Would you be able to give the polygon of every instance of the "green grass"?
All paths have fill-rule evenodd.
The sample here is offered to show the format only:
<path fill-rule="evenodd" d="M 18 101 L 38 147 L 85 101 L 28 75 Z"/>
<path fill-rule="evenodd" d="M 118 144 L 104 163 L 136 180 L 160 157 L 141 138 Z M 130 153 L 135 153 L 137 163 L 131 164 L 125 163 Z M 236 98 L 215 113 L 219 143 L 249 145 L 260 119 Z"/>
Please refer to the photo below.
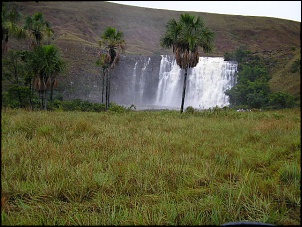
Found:
<path fill-rule="evenodd" d="M 135 111 L 123 113 L 104 112 L 100 113 L 84 112 L 33 112 L 13 109 L 2 109 L 1 122 L 2 128 L 1 145 L 2 154 L 1 173 L 2 186 L 1 205 L 1 220 L 4 225 L 219 225 L 227 222 L 240 221 L 254 221 L 282 225 L 299 225 L 301 200 L 300 193 L 301 169 L 301 130 L 300 109 L 256 112 L 238 112 L 230 110 L 207 111 L 181 114 L 176 111 Z"/>

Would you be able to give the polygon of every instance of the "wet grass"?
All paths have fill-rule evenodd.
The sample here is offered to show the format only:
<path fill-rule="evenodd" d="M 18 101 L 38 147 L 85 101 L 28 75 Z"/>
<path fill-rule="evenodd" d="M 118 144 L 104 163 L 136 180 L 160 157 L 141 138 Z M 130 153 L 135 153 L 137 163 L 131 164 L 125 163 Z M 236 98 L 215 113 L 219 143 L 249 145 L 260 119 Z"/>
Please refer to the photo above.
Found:
<path fill-rule="evenodd" d="M 230 110 L 207 111 L 181 114 L 177 111 L 136 111 L 124 113 L 50 112 L 32 112 L 21 110 L 2 109 L 1 122 L 2 128 L 1 145 L 2 156 L 1 171 L 2 190 L 1 199 L 1 220 L 3 225 L 219 225 L 227 222 L 242 221 L 264 222 L 279 225 L 300 225 L 301 144 L 300 140 L 301 130 L 300 109 L 256 112 L 238 112 Z"/>

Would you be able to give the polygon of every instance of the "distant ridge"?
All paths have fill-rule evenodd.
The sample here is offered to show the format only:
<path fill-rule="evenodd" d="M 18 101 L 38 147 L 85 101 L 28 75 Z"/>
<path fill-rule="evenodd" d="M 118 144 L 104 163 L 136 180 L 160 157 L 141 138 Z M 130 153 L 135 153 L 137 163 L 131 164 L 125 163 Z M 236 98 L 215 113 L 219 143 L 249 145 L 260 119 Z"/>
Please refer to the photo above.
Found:
<path fill-rule="evenodd" d="M 55 38 L 51 41 L 60 47 L 70 66 L 69 74 L 66 79 L 74 78 L 80 75 L 87 75 L 96 76 L 100 74 L 95 64 L 99 37 L 106 26 L 112 26 L 124 32 L 127 44 L 125 55 L 153 55 L 172 54 L 172 50 L 163 49 L 160 45 L 160 37 L 164 34 L 168 20 L 172 18 L 178 19 L 182 11 L 177 11 L 145 8 L 125 5 L 102 1 L 21 1 L 15 3 L 19 11 L 26 15 L 31 15 L 35 12 L 42 12 L 46 20 L 50 22 L 55 32 Z M 227 52 L 231 52 L 240 46 L 244 46 L 256 54 L 260 54 L 267 58 L 272 58 L 272 78 L 270 84 L 273 91 L 283 91 L 300 96 L 300 73 L 294 76 L 289 73 L 291 65 L 295 60 L 300 59 L 301 39 L 301 22 L 267 17 L 229 15 L 197 12 L 189 12 L 192 14 L 203 18 L 206 26 L 213 30 L 216 34 L 214 51 L 210 54 L 200 53 L 204 56 L 222 56 Z M 27 45 L 23 42 L 18 42 L 13 40 L 10 45 L 17 47 L 21 45 Z"/>

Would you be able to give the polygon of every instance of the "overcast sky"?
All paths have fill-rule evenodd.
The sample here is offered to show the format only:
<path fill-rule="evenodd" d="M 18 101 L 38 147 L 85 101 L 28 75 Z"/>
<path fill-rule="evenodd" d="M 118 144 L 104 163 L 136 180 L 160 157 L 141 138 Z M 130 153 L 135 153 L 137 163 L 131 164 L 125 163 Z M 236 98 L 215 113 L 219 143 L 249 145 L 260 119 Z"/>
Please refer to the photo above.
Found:
<path fill-rule="evenodd" d="M 238 15 L 249 16 L 259 16 L 279 18 L 301 22 L 301 1 L 108 1 L 112 2 L 126 5 L 137 6 L 148 8 L 161 9 L 165 9 L 179 11 L 189 11 L 202 12 L 224 14 Z"/>

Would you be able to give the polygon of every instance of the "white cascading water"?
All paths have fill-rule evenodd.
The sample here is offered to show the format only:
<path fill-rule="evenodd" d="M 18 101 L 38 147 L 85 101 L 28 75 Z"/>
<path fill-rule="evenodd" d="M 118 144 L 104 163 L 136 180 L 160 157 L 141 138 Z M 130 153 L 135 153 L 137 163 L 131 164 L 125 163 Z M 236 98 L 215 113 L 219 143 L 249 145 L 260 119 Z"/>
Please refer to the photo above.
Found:
<path fill-rule="evenodd" d="M 133 70 L 129 76 L 132 80 L 127 80 L 116 89 L 121 92 L 116 98 L 116 102 L 123 105 L 135 105 L 137 109 L 180 109 L 181 104 L 184 76 L 184 72 L 177 64 L 174 56 L 162 55 L 160 62 L 160 67 L 154 67 L 154 61 L 150 58 L 142 58 L 136 61 Z M 206 109 L 218 106 L 219 107 L 229 106 L 229 98 L 224 92 L 234 86 L 236 82 L 237 62 L 224 61 L 224 57 L 200 57 L 199 62 L 196 67 L 188 70 L 186 93 L 184 103 L 184 108 L 191 106 L 200 109 Z M 159 69 L 158 73 L 153 70 L 156 68 Z M 127 77 L 127 71 L 122 73 Z"/>
<path fill-rule="evenodd" d="M 172 56 L 162 56 L 161 63 L 160 62 L 159 81 L 157 91 L 157 95 L 155 103 L 155 105 L 176 108 L 180 106 L 181 90 L 180 91 L 181 70 Z"/>
<path fill-rule="evenodd" d="M 134 95 L 133 96 L 133 100 L 130 100 L 134 103 L 136 103 L 136 96 L 137 98 L 136 89 L 136 74 L 137 62 L 136 62 L 133 70 L 132 79 L 132 83 L 131 90 L 132 90 Z"/>
<path fill-rule="evenodd" d="M 237 70 L 237 63 L 224 61 L 224 57 L 200 57 L 197 66 L 188 70 L 186 92 L 184 104 L 184 108 L 190 106 L 201 109 L 206 109 L 218 106 L 219 107 L 229 106 L 229 98 L 223 93 L 228 89 L 234 86 L 236 82 L 235 74 Z M 182 90 L 183 89 L 184 73 L 177 64 L 173 56 L 162 56 L 159 75 L 159 80 L 156 100 L 154 104 L 156 106 L 160 106 L 179 109 L 181 104 Z"/>
<path fill-rule="evenodd" d="M 137 63 L 139 62 L 136 62 L 133 70 L 132 81 L 133 90 L 132 90 L 134 95 L 133 99 L 133 103 L 135 103 L 141 105 L 143 104 L 143 97 L 145 82 L 146 78 L 145 73 L 145 71 L 150 61 L 150 58 L 148 58 L 148 60 L 143 63 L 143 68 L 142 68 L 140 73 L 137 73 Z"/>

